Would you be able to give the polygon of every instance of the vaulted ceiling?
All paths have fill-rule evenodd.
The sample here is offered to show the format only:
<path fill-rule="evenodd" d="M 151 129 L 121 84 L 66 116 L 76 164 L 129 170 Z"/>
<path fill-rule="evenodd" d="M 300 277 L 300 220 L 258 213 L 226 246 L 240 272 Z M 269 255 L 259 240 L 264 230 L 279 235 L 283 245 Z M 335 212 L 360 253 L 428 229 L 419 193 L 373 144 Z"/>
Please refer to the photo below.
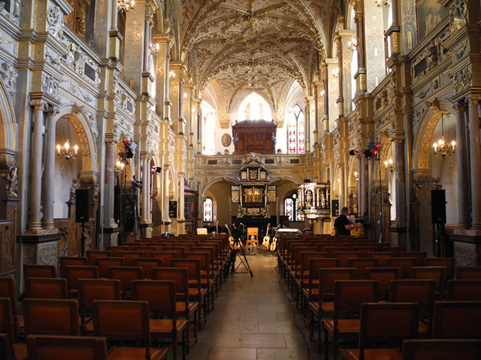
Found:
<path fill-rule="evenodd" d="M 336 9 L 340 2 L 335 0 L 180 0 L 180 51 L 184 60 L 193 66 L 199 90 L 214 82 L 216 88 L 222 89 L 221 96 L 228 109 L 237 97 L 255 91 L 262 95 L 275 109 L 287 87 L 295 80 L 308 92 L 315 71 L 317 58 L 325 56 L 324 50 L 328 43 L 336 14 Z"/>

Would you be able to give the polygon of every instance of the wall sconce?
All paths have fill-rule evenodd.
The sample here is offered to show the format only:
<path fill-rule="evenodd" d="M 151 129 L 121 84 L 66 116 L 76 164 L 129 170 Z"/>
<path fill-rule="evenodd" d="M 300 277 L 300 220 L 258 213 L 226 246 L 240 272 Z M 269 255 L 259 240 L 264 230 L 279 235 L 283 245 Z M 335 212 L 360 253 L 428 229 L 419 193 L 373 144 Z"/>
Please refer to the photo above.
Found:
<path fill-rule="evenodd" d="M 160 45 L 158 43 L 154 44 L 152 43 L 150 46 L 150 50 L 152 54 L 157 55 L 159 53 L 160 49 Z"/>
<path fill-rule="evenodd" d="M 175 79 L 176 75 L 174 71 L 170 70 L 169 73 L 169 79 Z"/>
<path fill-rule="evenodd" d="M 390 6 L 390 1 L 388 0 L 375 0 L 375 2 L 377 6 L 377 7 Z"/>
<path fill-rule="evenodd" d="M 332 74 L 334 78 L 338 78 L 339 74 L 339 68 L 339 67 L 332 70 Z"/>
<path fill-rule="evenodd" d="M 348 42 L 348 47 L 352 52 L 357 51 L 357 49 L 359 45 L 358 40 L 354 38 L 353 38 L 349 41 Z"/>
<path fill-rule="evenodd" d="M 134 8 L 134 1 L 132 0 L 118 0 L 118 11 L 121 12 L 128 12 L 129 10 Z"/>
<path fill-rule="evenodd" d="M 118 160 L 115 164 L 115 171 L 118 172 L 122 172 L 124 169 L 125 165 L 123 161 Z"/>
<path fill-rule="evenodd" d="M 356 171 L 355 170 L 354 174 L 356 181 L 359 181 L 359 175 L 358 177 L 359 173 Z"/>
<path fill-rule="evenodd" d="M 321 97 L 324 97 L 325 95 L 325 90 L 322 90 L 320 94 Z"/>
<path fill-rule="evenodd" d="M 384 161 L 384 163 L 386 170 L 388 170 L 392 173 L 393 173 L 395 168 L 393 163 L 393 159 L 391 158 L 387 159 L 389 160 Z"/>
<path fill-rule="evenodd" d="M 57 152 L 57 156 L 59 157 L 63 157 L 67 160 L 71 159 L 75 160 L 77 158 L 78 154 L 78 150 L 79 148 L 77 144 L 72 147 L 71 148 L 68 138 L 64 145 L 57 144 L 59 145 L 56 146 Z"/>

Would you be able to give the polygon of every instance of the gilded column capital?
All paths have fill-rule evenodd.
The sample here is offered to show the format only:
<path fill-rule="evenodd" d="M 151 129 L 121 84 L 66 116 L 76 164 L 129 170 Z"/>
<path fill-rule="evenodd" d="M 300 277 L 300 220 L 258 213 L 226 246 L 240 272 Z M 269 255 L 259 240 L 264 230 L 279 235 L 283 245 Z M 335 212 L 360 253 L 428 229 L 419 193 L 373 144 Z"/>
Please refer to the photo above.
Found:
<path fill-rule="evenodd" d="M 32 106 L 33 107 L 35 111 L 43 111 L 43 112 L 47 111 L 47 106 L 48 106 L 47 102 L 41 99 L 30 100 L 30 106 Z"/>

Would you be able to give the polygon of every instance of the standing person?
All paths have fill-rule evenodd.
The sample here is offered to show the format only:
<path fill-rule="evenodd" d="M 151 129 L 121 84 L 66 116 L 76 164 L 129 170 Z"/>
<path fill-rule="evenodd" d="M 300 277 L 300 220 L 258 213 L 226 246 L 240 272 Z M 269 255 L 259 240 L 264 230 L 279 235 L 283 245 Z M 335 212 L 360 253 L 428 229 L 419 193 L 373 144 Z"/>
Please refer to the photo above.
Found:
<path fill-rule="evenodd" d="M 349 215 L 349 211 L 347 207 L 343 207 L 339 216 L 335 221 L 334 226 L 336 233 L 337 236 L 349 236 L 350 234 L 350 230 L 359 227 L 355 222 Z"/>

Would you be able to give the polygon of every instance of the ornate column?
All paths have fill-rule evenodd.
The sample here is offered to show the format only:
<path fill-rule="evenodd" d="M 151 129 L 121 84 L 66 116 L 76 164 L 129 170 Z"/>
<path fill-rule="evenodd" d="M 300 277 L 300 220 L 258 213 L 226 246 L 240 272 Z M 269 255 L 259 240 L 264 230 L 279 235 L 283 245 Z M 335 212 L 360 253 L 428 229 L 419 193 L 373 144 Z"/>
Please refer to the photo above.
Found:
<path fill-rule="evenodd" d="M 321 135 L 320 134 L 321 128 L 320 124 L 322 120 L 321 119 L 322 115 L 321 112 L 323 105 L 322 100 L 323 102 L 323 84 L 321 81 L 317 81 L 314 83 L 315 97 L 315 128 L 314 132 L 315 136 L 315 141 L 314 145 L 318 145 L 320 143 L 320 139 Z"/>
<path fill-rule="evenodd" d="M 455 105 L 456 117 L 456 145 L 458 187 L 458 229 L 466 229 L 470 228 L 469 207 L 469 190 L 466 185 L 468 181 L 467 153 L 465 117 L 465 106 L 464 101 L 460 101 Z"/>
<path fill-rule="evenodd" d="M 106 208 L 111 210 L 108 213 L 104 214 L 106 221 L 106 225 L 112 228 L 117 227 L 114 218 L 114 197 L 115 175 L 115 140 L 111 137 L 107 137 L 105 144 L 105 183 L 106 187 L 105 192 L 104 203 L 111 203 Z"/>
<path fill-rule="evenodd" d="M 400 12 L 399 11 L 399 5 L 398 0 L 391 0 L 392 8 L 392 19 L 393 19 L 391 27 L 386 31 L 386 36 L 389 36 L 389 39 L 391 47 L 391 56 L 389 57 L 394 57 L 398 56 L 401 52 L 401 42 L 400 31 L 401 29 L 399 21 Z"/>
<path fill-rule="evenodd" d="M 120 50 L 121 36 L 118 30 L 118 1 L 111 1 L 112 11 L 112 17 L 111 21 L 112 25 L 109 33 L 110 39 L 110 50 L 109 57 L 112 59 L 119 60 L 120 56 Z"/>
<path fill-rule="evenodd" d="M 169 179 L 168 175 L 169 171 L 169 167 L 167 163 L 164 166 L 164 174 L 163 195 L 162 193 L 163 200 L 162 219 L 164 227 L 164 228 L 163 232 L 168 231 L 168 225 L 170 225 L 171 220 L 169 214 L 169 202 L 170 198 L 169 193 Z"/>
<path fill-rule="evenodd" d="M 359 162 L 360 166 L 359 173 L 359 198 L 361 202 L 360 205 L 360 213 L 362 217 L 364 214 L 368 214 L 368 181 L 367 160 L 364 155 L 360 155 Z"/>
<path fill-rule="evenodd" d="M 339 117 L 340 118 L 344 117 L 344 102 L 343 89 L 344 83 L 343 78 L 344 80 L 343 69 L 343 50 L 342 37 L 337 33 L 335 37 L 335 42 L 337 46 L 338 69 L 339 69 L 338 73 L 339 89 L 339 95 L 336 101 L 337 105 L 338 105 Z"/>
<path fill-rule="evenodd" d="M 323 61 L 321 71 L 321 78 L 323 79 L 324 85 L 324 115 L 322 120 L 324 123 L 324 132 L 328 132 L 329 130 L 329 91 L 328 70 L 328 66 L 327 62 Z"/>
<path fill-rule="evenodd" d="M 175 133 L 183 135 L 185 131 L 185 121 L 183 117 L 183 88 L 185 65 L 181 62 L 170 62 L 170 69 L 169 73 L 171 74 L 169 84 L 170 88 L 169 93 L 170 100 L 172 101 L 172 112 L 171 117 L 173 122 L 174 128 Z"/>
<path fill-rule="evenodd" d="M 164 108 L 168 99 L 169 66 L 169 53 L 172 41 L 171 43 L 170 34 L 159 34 L 153 36 L 153 40 L 158 50 L 156 56 L 156 110 L 158 115 L 163 119 L 170 117 L 170 112 L 168 116 Z"/>
<path fill-rule="evenodd" d="M 481 230 L 481 185 L 480 181 L 481 177 L 481 149 L 479 132 L 480 130 L 479 121 L 478 98 L 468 98 L 469 114 L 470 153 L 471 165 L 471 180 L 472 226 L 472 230 Z"/>
<path fill-rule="evenodd" d="M 54 229 L 54 192 L 55 192 L 53 179 L 55 179 L 55 160 L 56 152 L 55 148 L 56 130 L 56 116 L 58 112 L 58 108 L 52 106 L 48 108 L 47 127 L 45 162 L 44 190 L 43 207 L 43 229 Z"/>
<path fill-rule="evenodd" d="M 141 223 L 145 224 L 149 224 L 149 208 L 148 204 L 150 199 L 150 156 L 147 153 L 141 154 L 142 170 L 142 179 L 143 183 L 142 194 L 142 200 L 141 205 L 142 203 L 141 214 Z"/>
<path fill-rule="evenodd" d="M 184 199 L 185 201 L 184 194 L 185 187 L 184 185 L 185 175 L 182 171 L 179 174 L 179 186 L 178 205 L 179 203 L 178 212 L 178 219 L 177 234 L 181 234 L 185 233 L 185 217 L 184 206 L 185 208 Z"/>
<path fill-rule="evenodd" d="M 33 138 L 31 150 L 30 177 L 30 189 L 29 193 L 30 197 L 29 202 L 29 222 L 27 228 L 27 232 L 31 232 L 35 233 L 42 230 L 41 217 L 42 172 L 43 152 L 44 113 L 46 110 L 46 103 L 42 100 L 33 100 L 29 103 L 34 109 L 33 119 L 34 123 L 33 134 Z"/>
<path fill-rule="evenodd" d="M 196 111 L 197 119 L 197 154 L 202 154 L 202 109 L 201 105 L 202 103 L 202 99 L 198 98 L 194 98 L 193 100 Z"/>
<path fill-rule="evenodd" d="M 365 52 L 365 38 L 364 15 L 364 0 L 356 0 L 355 9 L 355 20 L 357 33 L 358 39 L 357 37 L 358 45 L 357 49 L 358 57 L 358 71 L 355 76 L 357 84 L 357 92 L 363 93 L 367 91 L 366 61 Z"/>

